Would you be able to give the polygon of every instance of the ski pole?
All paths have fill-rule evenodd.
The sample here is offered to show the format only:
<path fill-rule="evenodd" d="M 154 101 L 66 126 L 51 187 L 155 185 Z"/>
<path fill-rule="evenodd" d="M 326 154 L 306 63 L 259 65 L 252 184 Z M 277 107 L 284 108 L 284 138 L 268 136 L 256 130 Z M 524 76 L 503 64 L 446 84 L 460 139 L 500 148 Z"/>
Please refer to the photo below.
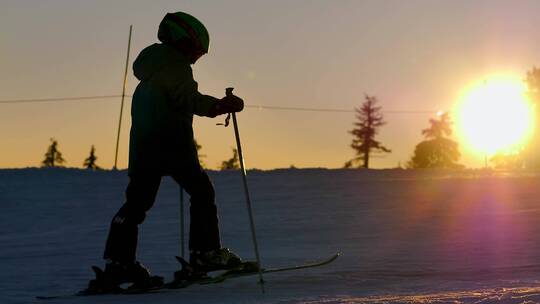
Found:
<path fill-rule="evenodd" d="M 265 292 L 264 287 L 264 282 L 262 272 L 262 266 L 258 246 L 253 216 L 249 191 L 247 181 L 246 171 L 244 161 L 241 145 L 237 120 L 234 111 L 232 114 L 234 130 L 241 169 L 243 181 L 244 189 L 249 217 L 252 239 L 254 247 L 255 254 L 259 272 L 259 280 L 263 294 Z M 226 88 L 226 96 L 231 96 L 232 94 L 233 88 Z"/>
<path fill-rule="evenodd" d="M 182 186 L 180 186 L 180 225 L 181 245 L 181 257 L 185 259 L 185 242 L 184 223 L 184 197 L 183 193 L 184 193 Z"/>

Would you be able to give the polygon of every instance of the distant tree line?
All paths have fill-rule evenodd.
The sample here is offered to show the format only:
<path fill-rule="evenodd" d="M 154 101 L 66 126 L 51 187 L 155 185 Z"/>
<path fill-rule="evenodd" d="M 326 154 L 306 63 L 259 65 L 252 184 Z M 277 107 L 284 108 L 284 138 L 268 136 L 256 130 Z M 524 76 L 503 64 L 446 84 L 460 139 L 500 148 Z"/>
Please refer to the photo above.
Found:
<path fill-rule="evenodd" d="M 47 149 L 44 160 L 42 162 L 42 167 L 62 167 L 66 162 L 58 148 L 58 141 L 53 138 L 50 139 L 51 143 Z M 95 154 L 95 149 L 94 145 L 91 146 L 90 155 L 83 161 L 83 167 L 90 170 L 102 170 L 96 163 L 97 158 Z"/>
<path fill-rule="evenodd" d="M 457 143 L 449 138 L 452 133 L 450 120 L 447 113 L 442 113 L 438 119 L 429 119 L 430 127 L 421 131 L 425 138 L 425 140 L 419 143 L 415 149 L 414 154 L 407 164 L 407 168 L 458 168 L 463 167 L 457 163 L 460 156 Z M 382 107 L 377 105 L 377 98 L 374 96 L 365 95 L 365 100 L 360 108 L 356 108 L 356 122 L 354 122 L 355 128 L 348 132 L 353 135 L 351 146 L 355 153 L 355 157 L 345 163 L 344 168 L 369 168 L 369 163 L 370 157 L 374 154 L 391 153 L 391 150 L 382 145 L 379 141 L 375 139 L 381 127 L 386 124 L 381 111 Z"/>
<path fill-rule="evenodd" d="M 416 146 L 412 157 L 407 163 L 407 168 L 464 168 L 458 162 L 460 155 L 458 143 L 451 139 L 452 131 L 452 123 L 447 113 L 441 113 L 438 118 L 429 120 L 430 127 L 421 131 L 425 139 Z M 377 104 L 377 97 L 365 95 L 365 99 L 360 108 L 356 108 L 356 119 L 353 130 L 348 132 L 353 135 L 351 146 L 356 156 L 344 164 L 344 168 L 369 168 L 369 162 L 373 154 L 390 153 L 391 151 L 375 139 L 381 127 L 385 125 L 381 109 Z M 540 169 L 540 68 L 534 67 L 526 73 L 525 81 L 527 85 L 527 93 L 530 100 L 535 106 L 537 119 L 535 127 L 534 137 L 530 143 L 520 151 L 511 153 L 498 152 L 488 160 L 493 163 L 495 168 L 508 169 L 533 168 Z"/>
<path fill-rule="evenodd" d="M 51 143 L 47 149 L 47 151 L 44 156 L 44 160 L 42 162 L 42 167 L 46 167 L 50 168 L 55 167 L 63 167 L 67 161 L 63 158 L 62 154 L 59 150 L 58 146 L 58 142 L 55 138 L 50 138 Z M 240 169 L 240 164 L 237 149 L 233 149 L 233 155 L 230 159 L 223 161 L 220 167 L 221 170 L 236 170 Z M 98 158 L 95 153 L 96 149 L 92 144 L 89 155 L 83 162 L 83 167 L 90 170 L 102 170 L 101 166 L 98 166 L 96 162 Z M 199 152 L 203 147 L 195 140 L 195 146 L 197 150 L 201 165 L 204 167 L 205 165 L 201 158 L 207 157 Z"/>
<path fill-rule="evenodd" d="M 436 118 L 429 119 L 429 127 L 420 131 L 425 139 L 416 145 L 412 157 L 406 164 L 407 168 L 464 168 L 458 163 L 460 156 L 458 143 L 452 139 L 452 123 L 448 113 L 442 113 Z M 344 164 L 344 168 L 369 168 L 371 158 L 392 152 L 377 139 L 380 129 L 386 124 L 377 97 L 365 94 L 365 99 L 359 108 L 355 108 L 355 117 L 354 128 L 348 132 L 353 136 L 350 146 L 354 151 L 354 157 Z M 535 136 L 529 145 L 520 151 L 512 153 L 498 152 L 489 159 L 493 164 L 495 168 L 516 169 L 523 168 L 540 168 L 540 68 L 533 67 L 526 75 L 525 80 L 528 88 L 527 93 L 530 100 L 535 105 L 537 121 L 535 127 Z M 42 162 L 42 167 L 62 167 L 66 162 L 58 148 L 58 141 L 51 137 L 51 143 Z M 237 149 L 232 148 L 233 154 L 231 158 L 223 161 L 219 167 L 222 170 L 238 170 L 240 166 Z M 93 144 L 88 157 L 83 161 L 83 167 L 92 170 L 99 170 L 102 168 L 96 164 L 97 158 Z M 202 160 L 206 156 L 200 153 L 202 146 L 195 141 L 195 145 L 202 166 L 206 166 Z"/>

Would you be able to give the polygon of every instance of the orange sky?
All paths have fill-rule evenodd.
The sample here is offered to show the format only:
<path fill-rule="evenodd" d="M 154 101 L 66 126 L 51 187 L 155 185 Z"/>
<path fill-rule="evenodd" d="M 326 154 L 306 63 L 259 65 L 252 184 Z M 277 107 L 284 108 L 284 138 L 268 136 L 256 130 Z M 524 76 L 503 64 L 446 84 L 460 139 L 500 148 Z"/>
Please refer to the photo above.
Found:
<path fill-rule="evenodd" d="M 144 2 L 122 1 L 52 1 L 1 1 L 0 6 L 0 100 L 71 96 L 116 95 L 121 92 L 128 28 L 133 23 L 132 59 L 146 46 L 156 41 L 157 25 L 166 12 L 182 10 L 195 15 L 206 24 L 211 36 L 210 52 L 194 66 L 194 74 L 202 92 L 222 97 L 226 86 L 235 86 L 235 92 L 249 104 L 280 106 L 351 109 L 363 102 L 364 93 L 377 96 L 384 110 L 434 110 L 433 114 L 385 114 L 387 125 L 381 130 L 379 140 L 394 153 L 371 160 L 375 168 L 394 167 L 407 161 L 422 138 L 421 131 L 438 110 L 451 110 L 464 87 L 490 74 L 503 72 L 521 76 L 534 65 L 540 65 L 540 45 L 538 38 L 540 1 L 270 1 L 266 2 L 242 1 L 160 1 Z M 119 98 L 95 101 L 12 104 L 0 104 L 0 138 L 2 142 L 0 167 L 22 167 L 39 165 L 51 137 L 56 137 L 69 166 L 80 167 L 92 144 L 96 146 L 99 165 L 110 168 L 114 160 L 117 122 L 120 104 Z M 247 166 L 265 169 L 280 167 L 340 167 L 354 155 L 350 145 L 354 113 L 301 112 L 248 109 L 238 116 Z M 231 155 L 231 148 L 235 146 L 233 130 L 214 125 L 222 119 L 196 118 L 194 125 L 196 137 L 203 147 L 204 162 L 213 169 Z M 121 138 L 119 167 L 127 167 L 130 100 L 127 101 Z M 483 167 L 483 157 L 465 150 L 461 163 L 474 167 Z M 130 72 L 128 94 L 132 94 L 137 82 Z"/>

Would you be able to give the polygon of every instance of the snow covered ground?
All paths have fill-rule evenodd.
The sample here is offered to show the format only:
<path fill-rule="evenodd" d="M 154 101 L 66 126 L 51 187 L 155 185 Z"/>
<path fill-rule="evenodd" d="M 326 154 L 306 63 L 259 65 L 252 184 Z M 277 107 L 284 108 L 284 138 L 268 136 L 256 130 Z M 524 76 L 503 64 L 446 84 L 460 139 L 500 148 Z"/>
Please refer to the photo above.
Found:
<path fill-rule="evenodd" d="M 158 294 L 87 297 L 51 301 L 47 303 L 352 303 L 398 303 L 409 302 L 442 303 L 540 303 L 540 176 L 531 173 L 505 174 L 476 171 L 457 172 L 435 171 L 376 170 L 370 171 L 309 169 L 291 170 L 249 172 L 249 178 L 263 265 L 272 266 L 287 265 L 327 257 L 340 250 L 344 255 L 331 265 L 315 269 L 267 275 L 266 294 L 262 295 L 254 277 L 239 278 L 217 285 L 194 286 L 186 289 Z M 124 189 L 128 180 L 125 172 L 91 172 L 70 169 L 58 170 L 0 170 L 0 303 L 33 303 L 35 296 L 68 293 L 82 289 L 93 275 L 89 265 L 103 265 L 101 257 L 110 219 L 122 202 Z M 179 188 L 170 178 L 164 178 L 156 203 L 141 229 L 139 259 L 155 273 L 170 279 L 178 266 L 173 257 L 180 253 L 179 234 Z M 210 172 L 215 184 L 224 245 L 250 259 L 253 255 L 248 219 L 239 172 Z"/>

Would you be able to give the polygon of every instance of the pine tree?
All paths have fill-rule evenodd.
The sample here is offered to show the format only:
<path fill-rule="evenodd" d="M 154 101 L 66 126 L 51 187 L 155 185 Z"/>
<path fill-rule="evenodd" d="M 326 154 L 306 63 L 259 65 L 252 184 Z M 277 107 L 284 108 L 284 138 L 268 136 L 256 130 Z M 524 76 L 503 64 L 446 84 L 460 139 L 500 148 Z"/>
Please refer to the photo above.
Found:
<path fill-rule="evenodd" d="M 369 168 L 369 160 L 372 152 L 390 153 L 392 151 L 381 145 L 379 141 L 375 140 L 375 137 L 380 127 L 386 124 L 381 113 L 381 106 L 376 106 L 377 102 L 376 97 L 365 95 L 365 101 L 360 108 L 355 108 L 357 121 L 354 124 L 355 128 L 351 131 L 349 131 L 354 137 L 350 146 L 356 151 L 356 157 L 345 163 L 344 168 L 351 168 L 355 166 L 355 164 L 361 164 L 360 166 L 364 168 Z"/>
<path fill-rule="evenodd" d="M 43 167 L 61 167 L 64 162 L 65 164 L 65 158 L 64 160 L 60 151 L 58 151 L 58 145 L 57 141 L 53 138 L 50 139 L 51 143 L 45 155 L 45 159 L 42 162 Z"/>
<path fill-rule="evenodd" d="M 83 166 L 87 169 L 95 170 L 99 170 L 101 169 L 96 163 L 97 158 L 95 155 L 95 148 L 92 144 L 89 157 L 84 160 Z"/>
<path fill-rule="evenodd" d="M 451 122 L 447 113 L 440 115 L 440 120 L 432 119 L 429 120 L 430 124 L 429 128 L 422 130 L 422 133 L 426 139 L 418 144 L 415 149 L 414 154 L 408 165 L 411 168 L 458 168 L 463 167 L 457 163 L 460 156 L 457 143 L 449 138 L 448 137 L 452 135 Z"/>
<path fill-rule="evenodd" d="M 238 153 L 237 149 L 233 148 L 233 157 L 230 159 L 226 161 L 223 161 L 221 165 L 221 170 L 235 170 L 240 169 L 240 167 Z"/>

